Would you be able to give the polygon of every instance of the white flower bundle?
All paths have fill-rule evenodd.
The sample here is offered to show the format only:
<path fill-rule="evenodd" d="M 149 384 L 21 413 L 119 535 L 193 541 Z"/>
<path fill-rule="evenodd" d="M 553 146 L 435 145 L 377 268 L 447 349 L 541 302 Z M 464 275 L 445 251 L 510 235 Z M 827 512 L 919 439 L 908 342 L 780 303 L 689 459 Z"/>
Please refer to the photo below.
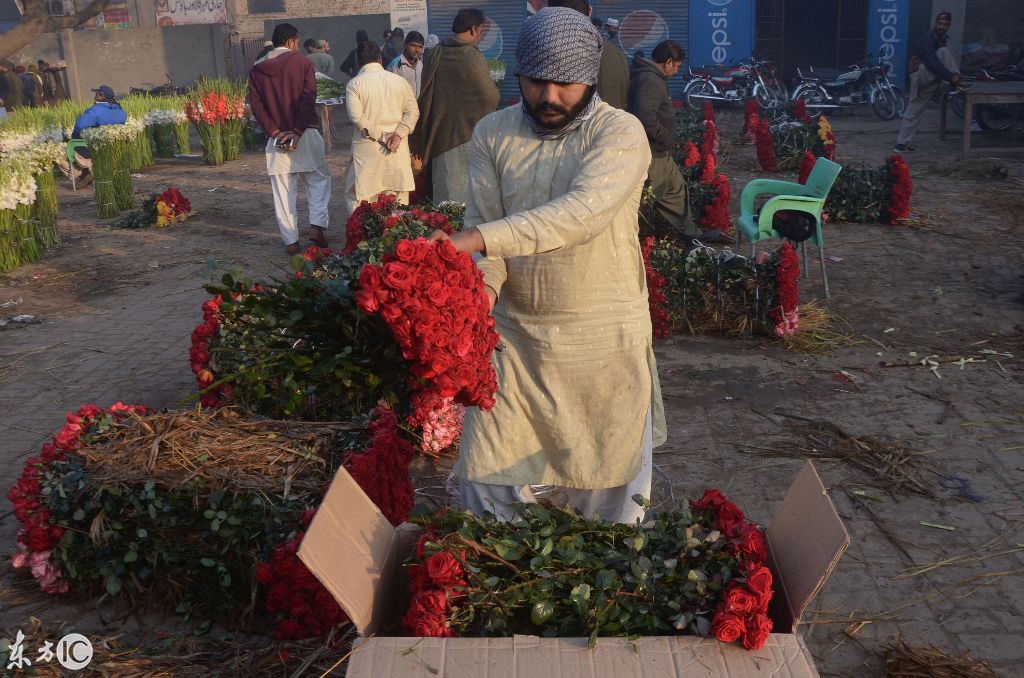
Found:
<path fill-rule="evenodd" d="M 30 205 L 35 202 L 37 186 L 29 159 L 22 154 L 17 154 L 0 162 L 0 210 L 13 210 L 19 205 Z"/>
<path fill-rule="evenodd" d="M 175 124 L 187 121 L 187 118 L 183 112 L 171 109 L 155 109 L 149 111 L 144 118 L 144 125 L 149 126 Z"/>

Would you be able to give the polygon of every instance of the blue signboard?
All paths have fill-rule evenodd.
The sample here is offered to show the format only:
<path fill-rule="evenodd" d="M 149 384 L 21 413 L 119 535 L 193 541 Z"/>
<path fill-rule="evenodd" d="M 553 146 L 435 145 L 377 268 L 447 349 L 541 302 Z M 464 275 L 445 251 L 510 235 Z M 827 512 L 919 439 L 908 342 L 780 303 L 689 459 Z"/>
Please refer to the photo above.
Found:
<path fill-rule="evenodd" d="M 754 46 L 755 24 L 755 13 L 754 0 L 690 0 L 689 42 L 689 65 L 694 66 L 717 64 L 725 64 L 751 56 Z"/>
<path fill-rule="evenodd" d="M 889 76 L 892 82 L 901 87 L 907 76 L 908 42 L 908 32 L 910 16 L 910 0 L 871 0 L 868 24 L 868 46 L 870 53 L 884 65 L 889 67 Z"/>

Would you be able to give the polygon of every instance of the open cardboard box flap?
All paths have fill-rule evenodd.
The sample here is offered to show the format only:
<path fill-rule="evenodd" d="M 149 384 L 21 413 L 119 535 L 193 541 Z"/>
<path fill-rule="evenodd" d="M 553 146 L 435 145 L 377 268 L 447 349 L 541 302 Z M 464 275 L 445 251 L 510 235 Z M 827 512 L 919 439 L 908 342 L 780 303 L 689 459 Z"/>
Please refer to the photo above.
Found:
<path fill-rule="evenodd" d="M 375 638 L 359 643 L 350 662 L 348 676 L 446 676 L 450 678 L 535 676 L 544 672 L 559 678 L 618 676 L 628 678 L 649 676 L 718 675 L 735 677 L 761 675 L 771 666 L 775 678 L 817 676 L 801 638 L 791 635 L 808 603 L 817 594 L 849 543 L 849 536 L 811 462 L 806 463 L 767 530 L 769 564 L 775 576 L 776 594 L 770 611 L 776 630 L 763 650 L 752 652 L 710 639 L 686 636 L 640 638 L 634 645 L 622 638 L 602 638 L 594 651 L 587 648 L 586 639 L 553 639 L 518 636 L 511 638 Z M 404 525 L 394 529 L 344 468 L 339 470 L 298 551 L 299 557 L 332 594 L 364 637 L 386 630 L 401 617 L 404 586 L 401 565 L 415 538 L 416 528 Z"/>

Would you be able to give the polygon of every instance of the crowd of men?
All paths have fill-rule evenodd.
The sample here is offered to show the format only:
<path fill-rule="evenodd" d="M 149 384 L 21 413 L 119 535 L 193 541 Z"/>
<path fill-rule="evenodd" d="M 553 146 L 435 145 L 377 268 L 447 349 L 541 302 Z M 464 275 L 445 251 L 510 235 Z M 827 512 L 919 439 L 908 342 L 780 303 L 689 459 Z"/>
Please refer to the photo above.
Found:
<path fill-rule="evenodd" d="M 23 107 L 38 107 L 49 106 L 68 98 L 64 81 L 64 68 L 52 66 L 41 58 L 36 64 L 25 65 L 16 65 L 9 61 L 0 61 L 0 108 L 8 111 Z"/>

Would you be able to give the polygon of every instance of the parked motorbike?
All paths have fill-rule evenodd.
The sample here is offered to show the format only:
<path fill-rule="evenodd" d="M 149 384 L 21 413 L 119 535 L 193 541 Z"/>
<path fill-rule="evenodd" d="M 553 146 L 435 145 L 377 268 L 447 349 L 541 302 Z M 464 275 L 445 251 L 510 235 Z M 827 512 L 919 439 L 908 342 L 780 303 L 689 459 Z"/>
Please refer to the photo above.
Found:
<path fill-rule="evenodd" d="M 787 99 L 785 87 L 774 73 L 774 66 L 770 61 L 752 58 L 731 62 L 730 66 L 703 66 L 698 69 L 689 68 L 690 79 L 683 89 L 687 104 L 691 109 L 699 110 L 706 101 L 717 101 L 742 103 L 750 99 L 756 99 L 764 108 L 774 108 Z"/>
<path fill-rule="evenodd" d="M 854 64 L 842 70 L 814 67 L 797 69 L 798 79 L 790 100 L 803 99 L 811 112 L 819 114 L 824 111 L 870 103 L 875 113 L 883 120 L 891 120 L 902 114 L 906 103 L 901 91 L 893 85 L 888 76 L 888 66 L 870 63 L 866 60 L 860 64 Z"/>
<path fill-rule="evenodd" d="M 128 90 L 130 94 L 158 96 L 163 96 L 184 95 L 188 92 L 187 88 L 174 86 L 170 74 L 164 73 L 167 79 L 166 83 L 162 84 L 150 89 L 133 87 Z"/>
<path fill-rule="evenodd" d="M 1007 131 L 1013 124 L 1014 104 L 982 104 L 975 106 L 973 115 L 979 126 L 986 131 Z M 961 72 L 962 84 L 968 88 L 974 82 L 1024 81 L 1024 61 L 1023 63 L 992 70 L 983 68 L 973 72 Z M 962 118 L 965 112 L 966 92 L 962 90 L 951 96 L 951 105 L 955 113 Z"/>

